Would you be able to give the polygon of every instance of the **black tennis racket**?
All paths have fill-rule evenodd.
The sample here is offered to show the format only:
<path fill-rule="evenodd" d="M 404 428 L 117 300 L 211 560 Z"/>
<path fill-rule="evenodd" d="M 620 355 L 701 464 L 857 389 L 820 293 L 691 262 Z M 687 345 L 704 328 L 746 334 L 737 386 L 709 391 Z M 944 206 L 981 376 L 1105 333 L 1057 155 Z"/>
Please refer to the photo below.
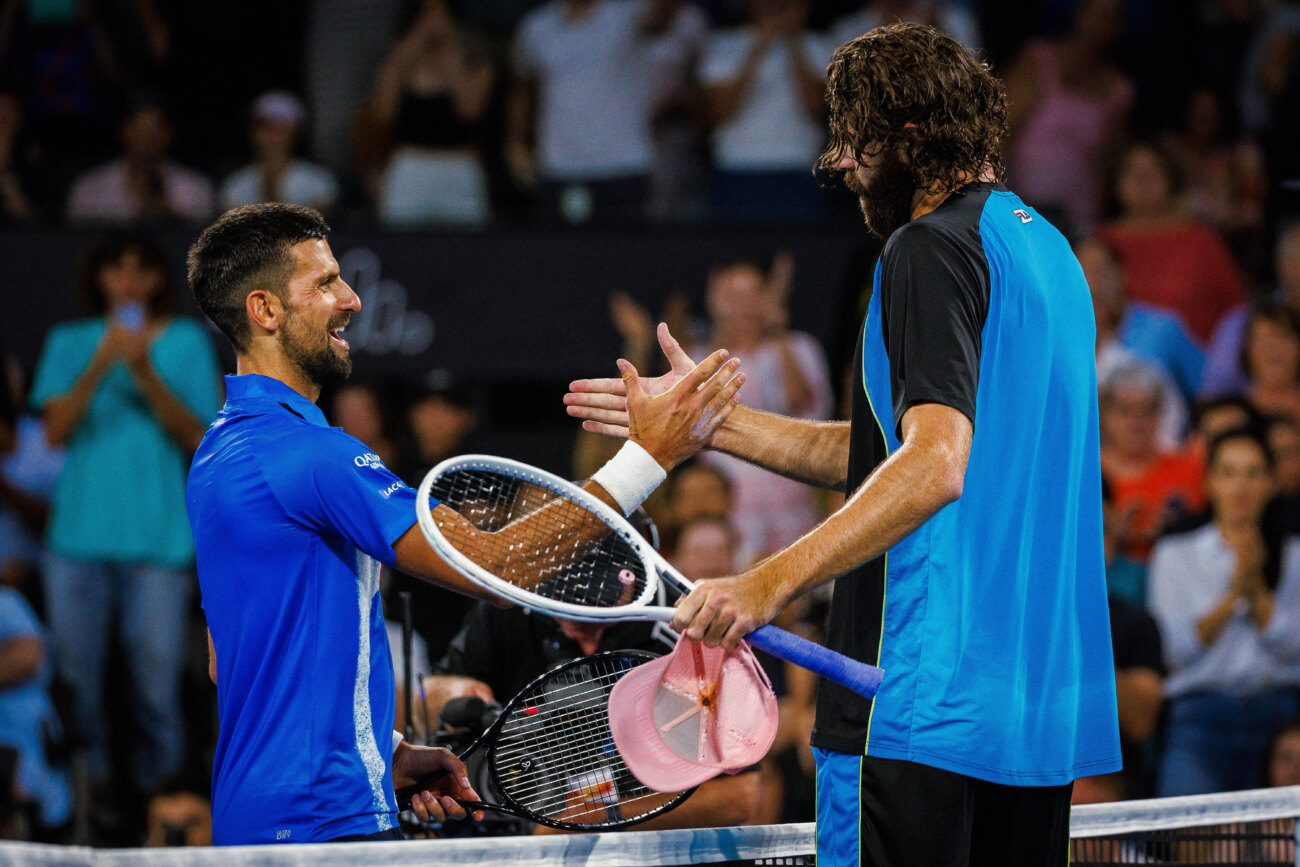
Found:
<path fill-rule="evenodd" d="M 620 677 L 656 655 L 637 651 L 613 651 L 564 662 L 541 675 L 512 698 L 495 721 L 459 757 L 464 760 L 484 748 L 490 791 L 479 794 L 499 799 L 495 802 L 460 802 L 468 810 L 485 809 L 565 830 L 606 830 L 634 825 L 671 810 L 683 802 L 695 789 L 665 794 L 647 788 L 634 777 L 615 747 L 608 720 L 609 693 Z M 410 809 L 412 797 L 438 780 L 445 771 L 396 792 L 399 811 Z"/>

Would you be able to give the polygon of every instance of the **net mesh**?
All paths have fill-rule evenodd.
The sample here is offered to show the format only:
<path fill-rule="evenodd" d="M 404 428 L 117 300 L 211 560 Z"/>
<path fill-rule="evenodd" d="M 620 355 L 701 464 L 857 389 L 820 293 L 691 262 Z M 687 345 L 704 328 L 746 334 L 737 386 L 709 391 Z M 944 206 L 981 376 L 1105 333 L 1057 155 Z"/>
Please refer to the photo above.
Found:
<path fill-rule="evenodd" d="M 1071 826 L 1071 865 L 1143 864 L 1258 865 L 1297 865 L 1296 837 L 1297 819 L 1300 815 L 1300 787 L 1100 805 L 1074 808 Z"/>
<path fill-rule="evenodd" d="M 355 867 L 361 865 L 475 864 L 479 867 L 664 867 L 701 864 L 761 867 L 772 865 L 815 865 L 813 824 L 754 827 L 506 838 L 287 846 L 235 847 L 216 849 L 103 850 L 18 843 L 0 843 L 0 864 L 30 867 L 103 867 L 125 865 L 153 865 L 157 867 L 213 867 L 235 863 L 291 867 Z M 1300 786 L 1230 794 L 1076 807 L 1071 814 L 1072 847 L 1094 853 L 1071 864 L 1170 864 L 1295 865 L 1295 823 L 1300 814 Z"/>
<path fill-rule="evenodd" d="M 550 600 L 587 606 L 606 607 L 625 605 L 641 598 L 647 586 L 646 569 L 636 547 L 621 533 L 612 531 L 600 518 L 551 488 L 490 469 L 455 466 L 435 479 L 430 493 L 460 517 L 437 511 L 434 523 L 445 540 L 463 556 L 502 580 Z"/>

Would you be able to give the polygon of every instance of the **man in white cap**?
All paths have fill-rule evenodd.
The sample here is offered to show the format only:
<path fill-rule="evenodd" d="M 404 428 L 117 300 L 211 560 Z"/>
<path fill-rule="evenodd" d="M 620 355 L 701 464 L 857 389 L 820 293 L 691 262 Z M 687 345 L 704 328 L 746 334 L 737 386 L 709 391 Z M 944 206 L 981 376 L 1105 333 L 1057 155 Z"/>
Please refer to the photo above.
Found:
<path fill-rule="evenodd" d="M 254 161 L 228 176 L 220 189 L 220 202 L 223 209 L 265 202 L 286 202 L 310 207 L 328 213 L 339 197 L 339 184 L 327 169 L 297 158 L 295 151 L 305 120 L 305 108 L 297 97 L 286 91 L 269 91 L 258 97 L 251 105 L 249 139 Z"/>

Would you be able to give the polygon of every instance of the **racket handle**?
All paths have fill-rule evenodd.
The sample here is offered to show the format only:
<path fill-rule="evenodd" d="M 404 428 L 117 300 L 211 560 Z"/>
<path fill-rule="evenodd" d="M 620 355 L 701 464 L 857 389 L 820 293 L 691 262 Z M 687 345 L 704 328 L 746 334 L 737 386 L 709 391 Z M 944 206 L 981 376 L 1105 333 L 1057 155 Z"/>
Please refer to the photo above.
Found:
<path fill-rule="evenodd" d="M 396 790 L 395 795 L 398 813 L 411 809 L 413 798 L 418 794 L 429 789 L 435 783 L 447 775 L 448 771 L 443 770 L 430 775 L 422 779 L 413 785 Z"/>
<path fill-rule="evenodd" d="M 772 655 L 811 671 L 836 682 L 856 692 L 867 699 L 874 697 L 885 671 L 879 667 L 855 660 L 786 631 L 769 625 L 761 627 L 746 637 L 750 643 Z"/>

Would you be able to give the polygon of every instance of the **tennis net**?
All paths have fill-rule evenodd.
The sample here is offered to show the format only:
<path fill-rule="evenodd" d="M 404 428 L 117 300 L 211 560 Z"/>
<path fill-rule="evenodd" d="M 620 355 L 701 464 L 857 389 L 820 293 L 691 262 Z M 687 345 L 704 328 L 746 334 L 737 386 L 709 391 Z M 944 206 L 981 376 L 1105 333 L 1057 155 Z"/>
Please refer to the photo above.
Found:
<path fill-rule="evenodd" d="M 31 867 L 213 867 L 232 864 L 295 867 L 364 867 L 370 865 L 472 864 L 489 867 L 665 867 L 708 864 L 729 867 L 808 867 L 815 864 L 813 824 L 758 827 L 423 841 L 404 843 L 369 843 L 188 849 L 103 850 L 18 843 L 0 844 L 0 865 Z M 1300 786 L 1224 794 L 1075 807 L 1071 817 L 1071 867 L 1118 864 L 1297 865 L 1296 834 L 1300 810 Z"/>

